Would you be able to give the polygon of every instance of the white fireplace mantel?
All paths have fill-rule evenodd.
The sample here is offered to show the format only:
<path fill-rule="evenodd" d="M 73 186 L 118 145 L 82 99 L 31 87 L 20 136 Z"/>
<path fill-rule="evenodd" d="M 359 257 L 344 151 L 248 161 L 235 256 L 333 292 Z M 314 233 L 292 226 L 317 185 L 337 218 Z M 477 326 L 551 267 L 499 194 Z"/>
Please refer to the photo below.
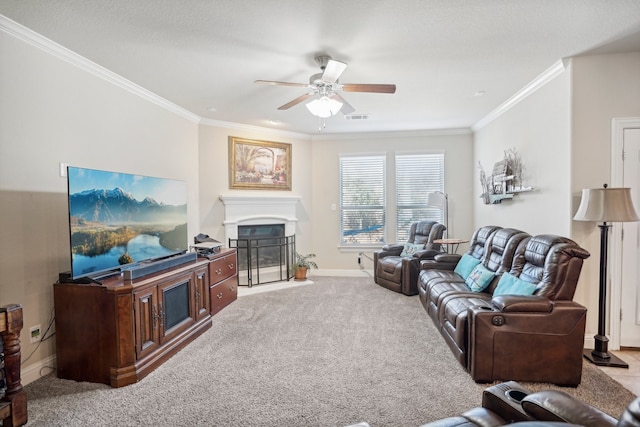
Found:
<path fill-rule="evenodd" d="M 223 222 L 225 229 L 225 241 L 227 242 L 231 239 L 238 239 L 238 225 L 285 224 L 285 235 L 290 236 L 295 234 L 297 220 L 296 211 L 297 205 L 301 198 L 300 196 L 289 196 L 235 195 L 222 195 L 218 197 L 223 203 L 225 210 L 225 218 Z"/>

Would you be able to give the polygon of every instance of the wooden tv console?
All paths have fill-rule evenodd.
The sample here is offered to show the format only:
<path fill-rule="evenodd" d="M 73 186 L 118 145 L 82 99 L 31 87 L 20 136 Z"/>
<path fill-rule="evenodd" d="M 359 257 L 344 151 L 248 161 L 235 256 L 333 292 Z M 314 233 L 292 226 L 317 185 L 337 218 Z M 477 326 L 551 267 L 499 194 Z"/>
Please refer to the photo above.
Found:
<path fill-rule="evenodd" d="M 211 316 L 237 298 L 237 273 L 235 249 L 222 249 L 219 253 L 135 279 L 125 280 L 121 274 L 92 284 L 62 283 L 54 284 L 57 374 L 59 378 L 108 384 L 114 387 L 122 387 L 137 382 L 212 326 Z M 224 300 L 222 307 L 219 300 Z"/>

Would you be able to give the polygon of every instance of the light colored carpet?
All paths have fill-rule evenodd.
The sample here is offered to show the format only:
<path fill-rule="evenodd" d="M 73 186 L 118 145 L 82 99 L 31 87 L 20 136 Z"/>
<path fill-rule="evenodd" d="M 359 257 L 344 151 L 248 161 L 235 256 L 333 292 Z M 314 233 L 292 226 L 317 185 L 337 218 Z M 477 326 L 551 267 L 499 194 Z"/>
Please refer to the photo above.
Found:
<path fill-rule="evenodd" d="M 372 427 L 393 426 L 412 426 L 460 413 L 481 403 L 481 391 L 489 385 L 475 384 L 454 358 L 416 297 L 407 297 L 379 287 L 369 278 L 339 278 L 317 277 L 314 284 L 241 297 L 214 317 L 212 328 L 140 382 L 123 388 L 113 389 L 107 386 L 56 379 L 54 375 L 43 378 L 26 387 L 29 403 L 29 426 L 143 426 L 160 425 L 195 426 L 344 426 L 366 420 Z M 522 384 L 532 390 L 555 388 L 577 396 L 617 417 L 634 396 L 619 384 L 591 365 L 584 363 L 583 383 L 578 388 L 561 388 L 546 384 Z"/>

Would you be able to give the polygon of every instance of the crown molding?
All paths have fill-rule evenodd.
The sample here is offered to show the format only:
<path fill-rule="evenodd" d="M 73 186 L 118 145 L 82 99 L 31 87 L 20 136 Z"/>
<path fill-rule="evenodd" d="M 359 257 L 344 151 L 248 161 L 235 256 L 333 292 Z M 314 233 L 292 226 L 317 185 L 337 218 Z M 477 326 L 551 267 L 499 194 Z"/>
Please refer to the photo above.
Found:
<path fill-rule="evenodd" d="M 376 131 L 352 133 L 333 133 L 314 135 L 310 137 L 314 141 L 362 139 L 378 139 L 394 137 L 396 138 L 401 137 L 441 136 L 456 135 L 468 135 L 472 134 L 472 130 L 469 128 L 452 128 L 450 129 L 433 129 L 419 130 L 397 131 Z"/>
<path fill-rule="evenodd" d="M 479 130 L 512 108 L 520 102 L 535 92 L 543 86 L 565 71 L 569 66 L 571 62 L 570 58 L 566 59 L 561 59 L 524 87 L 517 92 L 506 101 L 486 116 L 474 124 L 471 128 L 474 132 Z"/>
<path fill-rule="evenodd" d="M 27 43 L 71 64 L 76 67 L 91 74 L 163 108 L 196 123 L 201 121 L 200 117 L 185 109 L 132 82 L 117 74 L 97 64 L 61 45 L 0 14 L 0 30 L 15 38 Z"/>
<path fill-rule="evenodd" d="M 311 141 L 312 137 L 309 135 L 304 133 L 275 129 L 253 125 L 249 125 L 240 123 L 230 122 L 206 118 L 202 118 L 200 122 L 201 125 L 215 127 L 252 132 L 259 132 L 265 134 L 272 134 L 277 136 L 284 137 L 307 140 Z"/>

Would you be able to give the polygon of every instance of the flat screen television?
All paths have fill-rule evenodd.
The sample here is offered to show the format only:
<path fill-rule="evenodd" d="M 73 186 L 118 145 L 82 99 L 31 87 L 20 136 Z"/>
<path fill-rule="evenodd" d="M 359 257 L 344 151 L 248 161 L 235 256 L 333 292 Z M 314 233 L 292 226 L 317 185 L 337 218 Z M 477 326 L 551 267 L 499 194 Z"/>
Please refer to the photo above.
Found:
<path fill-rule="evenodd" d="M 141 263 L 185 253 L 188 249 L 187 224 L 187 185 L 184 181 L 89 169 L 69 166 L 67 169 L 69 220 L 71 258 L 71 278 L 75 280 L 86 277 L 94 278 L 124 269 Z"/>

